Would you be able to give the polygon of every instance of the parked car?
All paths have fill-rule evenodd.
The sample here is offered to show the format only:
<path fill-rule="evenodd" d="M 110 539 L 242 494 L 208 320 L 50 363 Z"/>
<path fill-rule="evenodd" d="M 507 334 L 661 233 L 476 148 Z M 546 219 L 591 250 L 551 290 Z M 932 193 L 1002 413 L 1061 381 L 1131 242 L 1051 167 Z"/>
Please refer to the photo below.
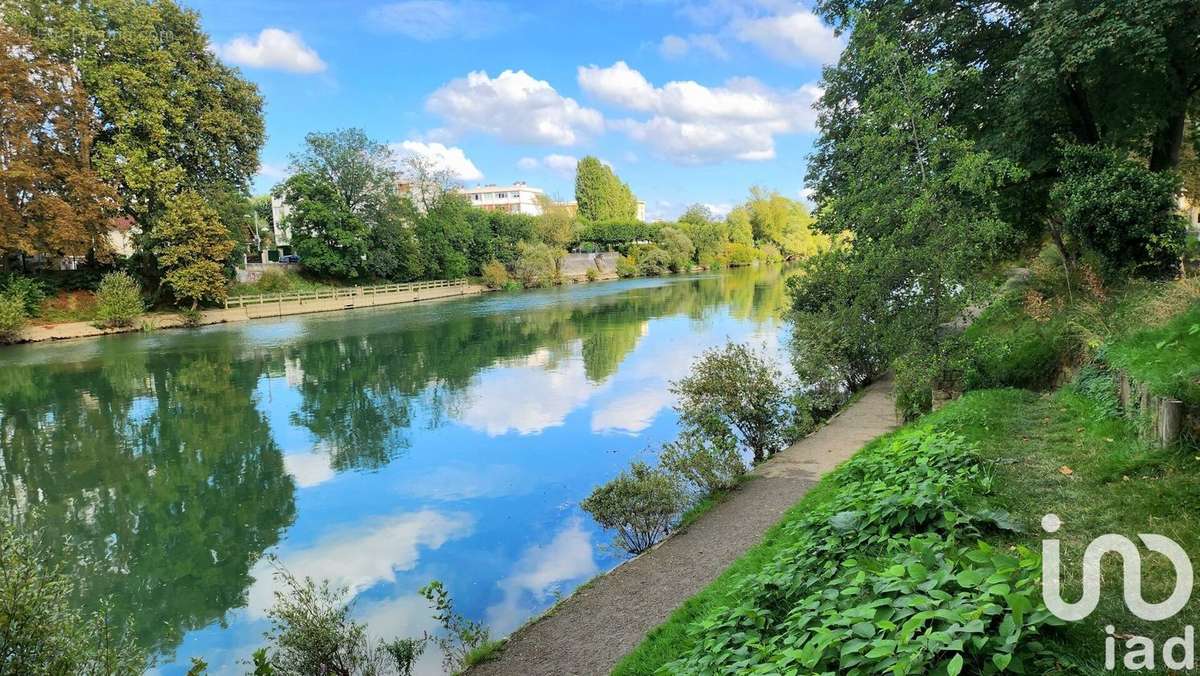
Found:
<path fill-rule="evenodd" d="M 280 263 L 289 264 L 298 264 L 300 261 L 300 256 L 293 254 L 288 255 L 284 255 L 279 258 Z"/>

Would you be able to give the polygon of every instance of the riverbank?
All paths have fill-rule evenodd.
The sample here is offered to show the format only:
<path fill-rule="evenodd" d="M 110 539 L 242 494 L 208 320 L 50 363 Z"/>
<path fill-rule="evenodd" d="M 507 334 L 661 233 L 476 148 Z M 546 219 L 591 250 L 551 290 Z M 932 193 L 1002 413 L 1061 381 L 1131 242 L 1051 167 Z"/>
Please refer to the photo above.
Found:
<path fill-rule="evenodd" d="M 345 295 L 334 298 L 307 300 L 269 302 L 235 308 L 223 308 L 201 311 L 198 325 L 210 325 L 359 308 L 429 301 L 480 294 L 489 289 L 472 283 L 454 286 L 367 295 Z M 109 329 L 99 328 L 88 322 L 72 322 L 40 326 L 32 325 L 23 329 L 16 343 L 23 343 L 77 339 L 124 333 L 187 327 L 184 317 L 177 313 L 148 313 L 139 318 L 135 325 L 123 328 Z"/>
<path fill-rule="evenodd" d="M 496 660 L 472 667 L 470 674 L 502 675 L 607 674 L 626 653 L 639 644 L 650 630 L 664 622 L 679 606 L 700 591 L 771 532 L 772 526 L 822 478 L 872 439 L 897 427 L 890 379 L 870 385 L 859 398 L 820 429 L 752 471 L 753 478 L 697 520 L 659 546 L 585 585 L 545 616 L 512 634 Z"/>

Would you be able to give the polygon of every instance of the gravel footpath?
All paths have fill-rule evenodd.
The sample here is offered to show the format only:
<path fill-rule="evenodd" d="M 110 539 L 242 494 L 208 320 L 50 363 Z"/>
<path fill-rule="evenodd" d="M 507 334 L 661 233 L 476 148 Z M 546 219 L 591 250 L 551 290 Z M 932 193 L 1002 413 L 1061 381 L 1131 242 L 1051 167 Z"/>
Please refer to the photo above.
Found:
<path fill-rule="evenodd" d="M 511 636 L 499 658 L 468 670 L 471 676 L 587 676 L 607 674 L 624 655 L 638 645 L 647 632 L 663 622 L 683 601 L 700 591 L 761 538 L 765 532 L 824 475 L 858 451 L 865 443 L 897 427 L 890 379 L 873 383 L 857 401 L 813 434 L 756 468 L 750 481 L 684 531 L 680 531 L 657 548 L 621 566 L 569 597 L 550 615 L 521 628 Z"/>

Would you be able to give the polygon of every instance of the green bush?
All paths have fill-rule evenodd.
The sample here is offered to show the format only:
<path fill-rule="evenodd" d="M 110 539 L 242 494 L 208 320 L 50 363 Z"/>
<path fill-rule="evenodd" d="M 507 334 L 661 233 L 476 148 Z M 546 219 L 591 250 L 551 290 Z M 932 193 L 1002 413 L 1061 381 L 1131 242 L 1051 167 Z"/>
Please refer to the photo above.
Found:
<path fill-rule="evenodd" d="M 103 328 L 127 327 L 132 325 L 137 317 L 141 315 L 144 309 L 140 285 L 130 274 L 122 271 L 107 274 L 102 279 L 96 293 L 96 309 L 97 325 Z"/>
<path fill-rule="evenodd" d="M 683 425 L 690 433 L 704 436 L 711 443 L 723 443 L 730 438 L 741 444 L 758 463 L 787 445 L 793 438 L 792 424 L 795 418 L 789 393 L 791 385 L 767 357 L 744 345 L 731 343 L 722 348 L 709 350 L 694 364 L 688 376 L 671 384 L 671 391 L 678 399 L 677 405 Z"/>
<path fill-rule="evenodd" d="M 400 639 L 389 642 L 379 641 L 373 644 L 368 636 L 366 626 L 353 620 L 351 604 L 347 600 L 349 590 L 345 587 L 333 587 L 325 580 L 319 585 L 310 578 L 298 579 L 281 566 L 273 572 L 279 588 L 275 593 L 274 603 L 267 614 L 271 624 L 266 636 L 269 646 L 266 652 L 254 654 L 255 673 L 300 674 L 411 674 L 413 664 L 425 648 L 425 639 Z"/>
<path fill-rule="evenodd" d="M 74 593 L 72 580 L 48 565 L 29 537 L 7 523 L 0 523 L 0 667 L 0 673 L 34 676 L 68 674 L 140 674 L 148 667 L 147 656 L 135 644 L 131 625 L 115 626 L 110 623 L 110 610 L 107 606 L 90 616 L 79 612 L 72 603 Z"/>
<path fill-rule="evenodd" d="M 743 267 L 752 265 L 758 260 L 759 254 L 754 247 L 744 243 L 735 243 L 725 243 L 720 256 L 720 262 L 725 267 Z"/>
<path fill-rule="evenodd" d="M 518 258 L 515 268 L 515 275 L 526 288 L 552 286 L 559 281 L 558 265 L 563 253 L 544 243 L 535 243 L 519 242 L 518 247 Z"/>
<path fill-rule="evenodd" d="M 695 247 L 691 239 L 679 229 L 674 227 L 663 227 L 658 234 L 657 243 L 666 252 L 671 272 L 686 272 L 690 270 L 695 252 Z"/>
<path fill-rule="evenodd" d="M 26 324 L 28 317 L 23 299 L 15 295 L 0 292 L 0 344 L 18 341 L 22 330 Z"/>
<path fill-rule="evenodd" d="M 609 482 L 596 488 L 580 505 L 603 527 L 617 531 L 616 545 L 633 554 L 644 552 L 668 535 L 684 507 L 685 497 L 680 487 L 670 476 L 641 462 L 636 462 Z"/>
<path fill-rule="evenodd" d="M 490 289 L 502 289 L 507 285 L 510 279 L 509 273 L 504 264 L 497 260 L 494 259 L 484 264 L 481 269 L 481 274 L 484 284 Z"/>
<path fill-rule="evenodd" d="M 599 278 L 599 272 L 596 267 L 592 266 L 587 269 L 585 275 L 586 281 L 591 282 L 596 282 Z"/>
<path fill-rule="evenodd" d="M 672 268 L 672 260 L 670 254 L 658 245 L 646 244 L 633 247 L 633 255 L 636 261 L 638 276 L 658 276 L 668 274 Z"/>
<path fill-rule="evenodd" d="M 616 262 L 615 270 L 619 277 L 626 278 L 635 277 L 639 275 L 638 267 L 636 259 L 629 255 L 621 255 Z"/>
<path fill-rule="evenodd" d="M 0 293 L 20 300 L 23 305 L 26 316 L 33 316 L 37 314 L 42 302 L 46 297 L 46 285 L 39 280 L 10 273 L 0 284 Z"/>
<path fill-rule="evenodd" d="M 279 293 L 289 291 L 293 286 L 293 278 L 283 270 L 269 269 L 263 272 L 255 283 L 255 285 L 260 293 Z"/>
<path fill-rule="evenodd" d="M 904 422 L 909 422 L 929 413 L 932 409 L 935 372 L 928 360 L 917 356 L 909 356 L 897 359 L 893 364 L 895 376 L 894 386 L 896 411 Z"/>
<path fill-rule="evenodd" d="M 690 484 L 703 496 L 733 489 L 748 470 L 739 453 L 736 439 L 729 437 L 711 439 L 704 435 L 684 431 L 676 441 L 664 444 L 659 456 L 659 463 L 662 468 L 676 477 L 683 483 Z"/>
<path fill-rule="evenodd" d="M 469 620 L 456 611 L 449 593 L 440 581 L 434 580 L 420 590 L 420 594 L 432 604 L 435 612 L 434 618 L 442 625 L 442 635 L 432 638 L 443 652 L 443 666 L 446 672 L 457 674 L 475 663 L 488 660 L 494 652 L 496 644 L 491 641 L 489 629 L 480 622 Z"/>
<path fill-rule="evenodd" d="M 1176 197 L 1179 191 L 1179 178 L 1174 172 L 1151 172 L 1141 160 L 1130 159 L 1125 153 L 1098 147 L 1070 146 L 1065 149 L 1061 169 L 1062 177 L 1051 191 L 1051 198 L 1061 213 L 1063 231 L 1079 245 L 1097 253 L 1103 258 L 1109 273 L 1158 273 L 1176 269 L 1186 241 L 1186 223 L 1177 210 Z"/>
<path fill-rule="evenodd" d="M 962 362 L 962 383 L 964 390 L 1009 387 L 1036 390 L 1051 386 L 1056 379 L 1061 367 L 1071 350 L 1072 342 L 1061 319 L 1055 318 L 1045 322 L 1036 321 L 1028 316 L 1015 295 L 1010 295 L 996 301 L 963 334 L 964 355 Z"/>

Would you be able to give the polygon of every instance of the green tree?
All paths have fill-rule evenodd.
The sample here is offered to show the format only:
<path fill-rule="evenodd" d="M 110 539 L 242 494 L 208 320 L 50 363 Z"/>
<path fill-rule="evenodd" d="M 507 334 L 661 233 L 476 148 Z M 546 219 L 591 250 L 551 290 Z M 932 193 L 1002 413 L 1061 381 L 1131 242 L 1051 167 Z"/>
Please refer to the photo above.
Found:
<path fill-rule="evenodd" d="M 420 279 L 425 272 L 425 264 L 421 254 L 421 249 L 413 223 L 417 218 L 410 202 L 392 192 L 370 219 L 375 224 L 370 234 L 366 265 L 367 271 L 375 277 L 402 282 Z"/>
<path fill-rule="evenodd" d="M 559 265 L 564 252 L 552 248 L 543 242 L 533 243 L 522 242 L 518 244 L 519 255 L 514 272 L 515 276 L 528 288 L 533 287 L 544 287 L 551 286 L 558 281 Z"/>
<path fill-rule="evenodd" d="M 764 460 L 790 442 L 789 434 L 792 417 L 788 385 L 780 370 L 772 365 L 765 356 L 744 345 L 730 343 L 722 348 L 707 351 L 693 366 L 688 376 L 672 384 L 671 390 L 678 398 L 677 410 L 686 429 L 718 446 L 729 440 L 734 440 L 752 453 L 755 463 Z"/>
<path fill-rule="evenodd" d="M 828 236 L 814 231 L 813 220 L 802 203 L 785 197 L 776 192 L 772 192 L 756 187 L 751 189 L 751 195 L 745 206 L 748 213 L 754 240 L 761 245 L 770 243 L 778 247 L 786 257 L 791 258 L 812 256 L 829 247 L 830 240 Z"/>
<path fill-rule="evenodd" d="M 469 253 L 473 249 L 474 237 L 471 219 L 478 216 L 462 194 L 448 193 L 418 219 L 416 230 L 428 276 L 432 278 L 455 279 L 465 277 L 472 271 Z"/>
<path fill-rule="evenodd" d="M 754 242 L 754 231 L 750 211 L 745 205 L 733 208 L 725 219 L 728 231 L 728 238 L 731 243 L 752 246 Z"/>
<path fill-rule="evenodd" d="M 291 176 L 281 189 L 291 209 L 285 224 L 292 229 L 292 245 L 305 268 L 318 274 L 351 279 L 362 276 L 372 230 L 364 219 L 348 209 L 333 183 L 321 175 L 309 173 L 301 173 Z"/>
<path fill-rule="evenodd" d="M 638 554 L 647 550 L 669 534 L 683 508 L 685 500 L 681 488 L 670 476 L 641 462 L 634 462 L 630 467 L 608 483 L 597 487 L 580 505 L 603 527 L 617 531 L 616 544 L 632 554 Z"/>
<path fill-rule="evenodd" d="M 715 262 L 724 246 L 729 240 L 728 228 L 725 223 L 715 218 L 709 209 L 703 205 L 696 204 L 689 207 L 679 219 L 677 226 L 691 241 L 695 248 L 695 257 L 698 263 L 705 267 L 711 267 Z"/>
<path fill-rule="evenodd" d="M 235 245 L 214 210 L 195 192 L 185 191 L 168 201 L 162 217 L 150 235 L 151 249 L 164 272 L 163 283 L 180 303 L 189 302 L 193 311 L 201 301 L 219 301 L 225 298 L 227 291 L 226 267 Z"/>
<path fill-rule="evenodd" d="M 979 271 L 1012 245 L 1014 232 L 1002 216 L 999 188 L 1025 176 L 1013 163 L 979 149 L 941 114 L 947 92 L 963 78 L 977 77 L 971 69 L 928 71 L 892 42 L 881 38 L 873 46 L 859 45 L 854 58 L 882 78 L 853 106 L 845 106 L 838 92 L 827 92 L 820 115 L 822 133 L 810 172 L 810 181 L 826 196 L 820 226 L 829 236 L 848 233 L 853 243 L 829 254 L 829 264 L 819 268 L 822 274 L 799 278 L 793 287 L 798 319 L 815 321 L 814 327 L 804 329 L 810 339 L 817 329 L 839 333 L 821 340 L 843 348 L 860 345 L 860 338 L 843 332 L 861 332 L 872 340 L 867 352 L 849 359 L 850 363 L 871 364 L 880 350 L 886 362 L 902 357 L 915 364 L 936 364 L 945 359 L 948 342 L 943 326 L 957 318 L 979 293 Z"/>
<path fill-rule="evenodd" d="M 214 186 L 227 185 L 243 193 L 259 165 L 259 152 L 264 141 L 261 97 L 256 87 L 217 59 L 194 11 L 184 9 L 171 0 L 13 0 L 2 5 L 4 22 L 29 36 L 38 51 L 77 70 L 82 85 L 99 120 L 99 132 L 90 148 L 91 164 L 101 178 L 117 186 L 125 212 L 136 219 L 147 237 L 180 191 L 204 192 Z M 230 232 L 240 224 L 225 223 Z"/>
<path fill-rule="evenodd" d="M 609 167 L 593 156 L 587 156 L 578 161 L 576 175 L 575 192 L 578 214 L 581 219 L 594 222 L 617 220 L 631 220 L 635 218 L 637 208 L 636 199 L 627 185 L 621 181 Z"/>

